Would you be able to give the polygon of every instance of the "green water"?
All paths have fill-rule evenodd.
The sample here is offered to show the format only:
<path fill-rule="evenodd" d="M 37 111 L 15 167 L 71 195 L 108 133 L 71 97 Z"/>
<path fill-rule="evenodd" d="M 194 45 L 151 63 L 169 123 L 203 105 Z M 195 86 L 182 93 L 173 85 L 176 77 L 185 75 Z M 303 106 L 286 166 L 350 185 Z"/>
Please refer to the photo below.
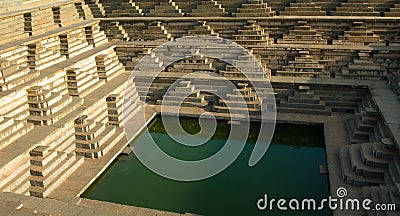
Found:
<path fill-rule="evenodd" d="M 269 199 L 313 198 L 319 200 L 329 196 L 328 179 L 327 175 L 319 174 L 319 164 L 326 164 L 325 157 L 323 131 L 322 127 L 297 125 L 278 124 L 274 136 L 273 143 L 261 161 L 255 167 L 248 167 L 248 160 L 253 148 L 254 142 L 257 136 L 257 124 L 252 124 L 253 130 L 243 151 L 239 157 L 228 169 L 213 177 L 205 180 L 193 182 L 180 182 L 171 180 L 158 176 L 143 166 L 133 154 L 126 156 L 120 156 L 107 170 L 82 196 L 87 198 L 181 213 L 189 212 L 204 215 L 322 215 L 331 215 L 330 211 L 326 209 L 322 211 L 279 211 L 276 206 L 273 210 L 258 211 L 256 203 L 267 192 Z M 178 158 L 194 160 L 204 158 L 215 153 L 224 145 L 230 126 L 224 121 L 219 121 L 216 133 L 213 138 L 195 151 L 189 147 L 174 145 L 174 141 L 165 133 L 160 119 L 156 118 L 149 127 L 149 131 L 161 149 Z M 200 129 L 195 119 L 181 119 L 182 126 L 190 133 L 194 133 Z M 144 138 L 138 137 L 133 143 L 141 142 Z"/>

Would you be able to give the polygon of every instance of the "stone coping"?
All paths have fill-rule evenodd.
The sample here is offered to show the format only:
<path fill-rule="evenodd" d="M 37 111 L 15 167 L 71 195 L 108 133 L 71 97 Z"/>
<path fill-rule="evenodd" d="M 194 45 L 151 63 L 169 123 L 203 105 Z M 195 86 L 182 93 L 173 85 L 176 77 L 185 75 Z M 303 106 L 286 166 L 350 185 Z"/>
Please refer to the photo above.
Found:
<path fill-rule="evenodd" d="M 14 16 L 33 11 L 37 10 L 51 7 L 55 6 L 59 6 L 73 3 L 78 2 L 83 2 L 83 0 L 31 0 L 33 1 L 29 1 L 20 3 L 12 3 L 11 8 L 6 7 L 0 7 L 0 19 L 5 17 Z M 4 1 L 3 4 L 5 3 Z"/>
<path fill-rule="evenodd" d="M 268 21 L 291 20 L 295 21 L 299 20 L 316 21 L 336 21 L 334 20 L 346 21 L 400 21 L 400 17 L 375 17 L 353 16 L 286 16 L 264 17 L 218 17 L 207 16 L 203 17 L 121 17 L 99 18 L 94 19 L 107 20 L 127 20 L 150 21 L 199 21 L 197 20 L 206 21 L 222 21 L 220 22 L 229 21 L 240 21 L 246 20 Z"/>

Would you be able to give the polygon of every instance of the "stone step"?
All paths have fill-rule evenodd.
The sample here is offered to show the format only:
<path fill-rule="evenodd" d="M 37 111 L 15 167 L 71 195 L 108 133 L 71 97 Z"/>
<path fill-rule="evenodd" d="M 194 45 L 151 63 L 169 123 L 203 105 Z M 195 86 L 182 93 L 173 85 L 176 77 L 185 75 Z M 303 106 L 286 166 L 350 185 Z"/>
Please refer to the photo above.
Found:
<path fill-rule="evenodd" d="M 64 162 L 64 161 L 67 157 L 67 155 L 65 153 L 53 151 L 53 152 L 49 154 L 46 158 L 42 158 L 44 159 L 49 158 L 48 161 L 42 161 L 43 164 L 41 165 L 35 165 L 31 164 L 30 168 L 30 174 L 34 176 L 37 176 L 46 177 L 59 165 Z M 32 163 L 33 160 L 38 160 L 33 157 L 32 156 L 31 163 Z"/>
<path fill-rule="evenodd" d="M 0 182 L 0 191 L 4 191 L 11 192 L 15 190 L 17 190 L 19 185 L 22 185 L 27 182 L 29 183 L 28 179 L 30 175 L 29 170 L 29 163 L 25 163 L 27 164 L 23 166 L 17 170 L 15 170 L 12 174 L 8 176 Z"/>
<path fill-rule="evenodd" d="M 361 154 L 361 158 L 362 160 L 367 166 L 379 168 L 387 168 L 391 160 L 389 159 L 384 159 L 376 157 L 373 153 L 373 143 L 362 143 L 360 146 Z"/>
<path fill-rule="evenodd" d="M 63 182 L 59 180 L 65 179 L 69 176 L 84 162 L 84 158 L 82 157 L 69 154 L 68 157 L 71 162 L 67 163 L 64 164 L 66 164 L 62 171 L 58 173 L 58 175 L 53 178 L 53 181 L 47 183 L 45 187 L 35 186 L 31 186 L 29 190 L 30 197 L 31 196 L 39 197 L 41 198 L 46 197 L 62 183 Z"/>
<path fill-rule="evenodd" d="M 297 108 L 281 107 L 277 107 L 277 111 L 279 112 L 286 113 L 298 113 L 305 114 L 322 115 L 326 115 L 328 116 L 332 114 L 330 110 L 326 110 L 312 109 L 303 109 Z"/>
<path fill-rule="evenodd" d="M 383 179 L 385 174 L 386 170 L 385 168 L 381 168 L 371 167 L 365 164 L 364 163 L 361 156 L 361 144 L 353 144 L 349 149 L 349 154 L 352 167 L 356 174 L 361 175 L 367 177 L 375 178 L 379 178 Z"/>
<path fill-rule="evenodd" d="M 46 176 L 41 176 L 31 175 L 29 179 L 30 182 L 32 186 L 45 187 L 49 186 L 51 183 L 58 180 L 56 177 L 60 175 L 60 173 L 64 173 L 62 172 L 73 163 L 75 159 L 75 157 L 73 154 L 69 154 L 61 152 L 57 155 L 63 159 L 61 159 L 62 161 L 58 163 L 56 167 L 51 167 L 52 169 L 48 172 Z"/>
<path fill-rule="evenodd" d="M 353 171 L 350 159 L 350 145 L 349 145 L 342 147 L 339 152 L 339 156 L 343 179 L 347 184 L 351 184 L 352 185 L 361 187 L 362 186 L 378 186 L 384 183 L 384 180 L 379 178 L 374 178 L 362 176 L 357 174 Z"/>
<path fill-rule="evenodd" d="M 99 158 L 105 155 L 108 151 L 111 148 L 122 139 L 125 137 L 125 134 L 123 133 L 121 128 L 116 128 L 113 126 L 108 126 L 106 127 L 110 129 L 106 131 L 103 134 L 107 134 L 107 136 L 101 135 L 98 136 L 101 141 L 101 146 L 100 144 L 97 148 L 89 149 L 81 148 L 77 147 L 75 151 L 78 156 L 82 156 L 88 158 Z"/>

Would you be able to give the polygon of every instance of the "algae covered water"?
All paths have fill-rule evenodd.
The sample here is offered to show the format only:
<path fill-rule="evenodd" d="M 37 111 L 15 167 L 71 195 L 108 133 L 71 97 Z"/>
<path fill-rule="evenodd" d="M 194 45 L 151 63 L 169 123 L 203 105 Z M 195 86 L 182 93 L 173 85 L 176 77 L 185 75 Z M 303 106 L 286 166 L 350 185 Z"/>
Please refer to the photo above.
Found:
<path fill-rule="evenodd" d="M 313 126 L 278 124 L 274 136 L 273 142 L 261 161 L 254 167 L 248 167 L 248 160 L 252 151 L 257 134 L 258 124 L 252 123 L 253 130 L 243 151 L 235 162 L 227 169 L 215 176 L 204 180 L 192 182 L 183 182 L 166 179 L 152 172 L 142 165 L 134 155 L 120 156 L 113 163 L 82 196 L 87 198 L 181 213 L 193 213 L 203 215 L 325 215 L 331 215 L 331 211 L 327 209 L 320 211 L 281 211 L 277 209 L 260 211 L 257 207 L 257 201 L 267 193 L 269 199 L 313 198 L 318 201 L 329 196 L 328 176 L 319 173 L 319 165 L 326 165 L 323 130 L 321 126 Z M 214 154 L 225 144 L 229 131 L 229 126 L 226 121 L 219 121 L 215 135 L 210 141 L 194 150 L 189 147 L 176 144 L 165 132 L 161 122 L 161 118 L 155 118 L 149 126 L 149 132 L 160 148 L 169 154 L 180 158 L 197 160 Z M 197 119 L 183 118 L 181 122 L 183 128 L 190 133 L 196 133 L 199 129 Z M 140 135 L 132 144 L 143 141 Z"/>

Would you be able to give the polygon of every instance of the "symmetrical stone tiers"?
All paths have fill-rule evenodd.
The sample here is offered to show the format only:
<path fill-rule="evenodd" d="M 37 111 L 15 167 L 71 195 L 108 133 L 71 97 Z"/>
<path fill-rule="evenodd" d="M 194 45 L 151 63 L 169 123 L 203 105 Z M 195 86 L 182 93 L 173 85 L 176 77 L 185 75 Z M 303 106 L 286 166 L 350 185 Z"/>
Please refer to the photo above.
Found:
<path fill-rule="evenodd" d="M 105 124 L 100 122 L 96 122 L 88 118 L 88 116 L 84 115 L 75 120 L 76 155 L 81 156 L 88 158 L 99 158 L 103 156 L 126 134 L 120 132 L 121 129 L 114 126 Z"/>
<path fill-rule="evenodd" d="M 237 8 L 237 13 L 233 13 L 233 16 L 238 17 L 271 17 L 275 16 L 275 12 L 266 4 L 268 3 L 264 3 L 263 0 L 248 0 L 248 3 L 242 5 L 242 8 Z"/>
<path fill-rule="evenodd" d="M 184 16 L 184 14 L 175 2 L 171 1 L 166 1 L 168 2 L 160 2 L 160 4 L 155 6 L 155 8 L 150 10 L 150 12 L 145 16 L 156 17 L 180 17 Z"/>
<path fill-rule="evenodd" d="M 246 78 L 246 76 L 241 72 L 244 71 L 249 79 L 252 78 L 265 78 L 269 76 L 270 74 L 270 70 L 266 68 L 260 68 L 258 64 L 253 61 L 255 60 L 251 59 L 238 59 L 240 60 L 235 60 L 233 61 L 234 65 L 235 66 L 226 64 L 225 69 L 223 70 L 219 70 L 219 74 L 226 77 L 235 77 Z"/>
<path fill-rule="evenodd" d="M 208 103 L 205 99 L 205 97 L 200 91 L 196 90 L 196 86 L 191 84 L 191 81 L 181 81 L 178 85 L 174 87 L 174 90 L 169 90 L 168 94 L 164 95 L 163 99 L 157 101 L 157 104 L 162 104 L 166 106 L 176 106 L 197 107 L 203 107 L 207 105 Z"/>
<path fill-rule="evenodd" d="M 363 22 L 354 22 L 352 27 L 349 31 L 345 31 L 343 36 L 339 36 L 337 41 L 335 40 L 334 39 L 333 44 L 354 45 L 375 45 L 386 46 L 385 42 L 381 41 L 379 36 L 373 33 L 375 32 L 372 31 L 367 29 L 367 27 L 363 26 Z"/>
<path fill-rule="evenodd" d="M 219 2 L 215 0 L 208 0 L 206 1 L 202 1 L 202 4 L 197 6 L 197 8 L 192 10 L 192 13 L 188 14 L 189 16 L 196 17 L 213 17 L 228 16 L 228 14 Z"/>
<path fill-rule="evenodd" d="M 387 73 L 387 71 L 385 67 L 384 68 L 381 64 L 374 62 L 369 56 L 369 52 L 361 53 L 362 52 L 358 53 L 358 58 L 354 58 L 352 62 L 348 63 L 348 65 L 342 68 L 342 71 L 340 72 L 335 73 L 335 77 L 337 78 L 352 79 L 357 79 L 378 80 L 382 80 L 386 79 Z"/>
<path fill-rule="evenodd" d="M 224 113 L 228 112 L 234 115 L 243 113 L 243 110 L 246 109 L 250 115 L 258 115 L 261 111 L 261 101 L 258 95 L 253 88 L 248 85 L 248 83 L 238 83 L 238 89 L 234 89 L 232 93 L 228 93 L 225 100 L 221 99 L 218 100 L 218 104 L 213 107 L 217 112 Z"/>
<path fill-rule="evenodd" d="M 234 38 L 235 42 L 247 48 L 254 46 L 258 47 L 263 46 L 269 46 L 273 44 L 274 40 L 270 38 L 268 32 L 257 24 L 255 21 L 250 21 L 248 26 L 244 26 L 244 29 L 238 30 L 239 35 L 234 35 Z"/>
<path fill-rule="evenodd" d="M 75 156 L 75 154 L 71 154 L 63 152 L 59 152 L 48 148 L 50 146 L 38 146 L 30 152 L 31 159 L 30 160 L 30 174 L 29 181 L 31 186 L 29 189 L 29 195 L 37 197 L 46 197 L 61 184 L 66 177 L 67 177 L 83 164 L 83 157 Z"/>
<path fill-rule="evenodd" d="M 219 34 L 215 31 L 214 30 L 208 23 L 204 21 L 205 22 L 200 22 L 199 21 L 200 25 L 198 25 L 192 29 L 190 29 L 188 30 L 188 34 L 185 34 L 185 36 L 196 35 L 206 35 L 219 36 Z"/>
<path fill-rule="evenodd" d="M 277 71 L 276 74 L 277 76 L 308 77 L 328 78 L 330 77 L 330 73 L 329 71 L 325 69 L 325 66 L 319 63 L 318 59 L 312 58 L 314 57 L 307 55 L 310 53 L 307 51 L 303 51 L 301 52 L 300 53 L 300 57 L 296 57 L 294 61 L 289 61 L 289 66 L 283 66 L 283 70 L 281 71 Z"/>
<path fill-rule="evenodd" d="M 213 61 L 211 58 L 201 57 L 194 57 L 186 59 L 174 62 L 174 63 L 166 68 L 166 71 L 171 72 L 186 73 L 190 73 L 194 71 L 213 72 L 215 72 L 215 69 L 213 65 Z"/>
<path fill-rule="evenodd" d="M 277 40 L 279 44 L 327 44 L 327 40 L 322 38 L 322 35 L 320 34 L 310 26 L 304 21 L 299 21 L 298 25 L 293 27 L 295 28 L 291 30 L 289 30 L 289 34 L 287 34 L 283 35 L 283 39 L 279 39 Z"/>
<path fill-rule="evenodd" d="M 285 10 L 280 12 L 280 15 L 285 16 L 322 16 L 326 15 L 326 11 L 322 11 L 321 7 L 317 6 L 313 1 L 314 0 L 296 0 L 296 2 L 294 3 L 290 3 L 290 7 L 286 7 Z"/>
<path fill-rule="evenodd" d="M 244 26 L 248 25 L 248 22 L 246 21 L 226 22 L 220 21 L 208 21 L 207 24 L 210 25 L 213 30 L 217 32 L 220 37 L 232 40 L 234 39 L 234 35 L 237 35 L 239 30 L 242 29 L 243 29 Z"/>
<path fill-rule="evenodd" d="M 149 40 L 159 40 L 164 41 L 171 40 L 173 39 L 171 35 L 165 28 L 165 26 L 163 26 L 161 22 L 157 22 L 153 23 L 150 23 L 147 27 L 147 29 L 142 30 L 142 34 L 134 37 L 131 36 L 132 39 L 137 40 L 144 40 L 142 39 Z"/>
<path fill-rule="evenodd" d="M 303 114 L 326 115 L 331 115 L 332 111 L 326 106 L 325 101 L 322 101 L 318 95 L 315 95 L 315 92 L 311 90 L 310 86 L 299 86 L 298 91 L 288 92 L 287 97 L 281 98 L 278 107 L 278 111 L 280 112 L 303 113 Z"/>
<path fill-rule="evenodd" d="M 142 9 L 141 9 L 136 5 L 134 1 L 130 0 L 100 0 L 99 2 L 104 9 L 105 11 L 105 17 L 138 17 L 143 16 Z"/>

